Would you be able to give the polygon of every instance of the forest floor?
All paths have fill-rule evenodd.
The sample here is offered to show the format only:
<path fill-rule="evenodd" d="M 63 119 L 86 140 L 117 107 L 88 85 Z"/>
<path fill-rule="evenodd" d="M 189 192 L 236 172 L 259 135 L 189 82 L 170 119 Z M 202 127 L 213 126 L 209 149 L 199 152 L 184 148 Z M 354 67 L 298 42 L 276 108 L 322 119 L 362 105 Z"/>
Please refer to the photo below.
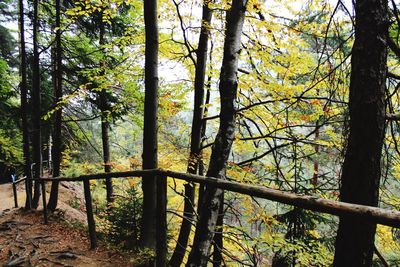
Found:
<path fill-rule="evenodd" d="M 85 226 L 86 216 L 84 212 L 82 190 L 78 185 L 71 183 L 66 184 L 61 184 L 60 189 L 59 209 L 49 217 L 49 222 L 46 226 L 43 222 L 43 215 L 40 205 L 37 211 L 27 211 L 21 208 L 12 208 L 14 204 L 11 184 L 0 185 L 0 264 L 3 266 L 132 266 L 127 258 L 123 256 L 115 250 L 111 250 L 101 243 L 96 250 L 89 250 L 90 244 L 84 227 L 75 227 L 78 226 Z M 18 198 L 19 206 L 23 206 L 25 199 L 23 185 L 20 185 Z"/>

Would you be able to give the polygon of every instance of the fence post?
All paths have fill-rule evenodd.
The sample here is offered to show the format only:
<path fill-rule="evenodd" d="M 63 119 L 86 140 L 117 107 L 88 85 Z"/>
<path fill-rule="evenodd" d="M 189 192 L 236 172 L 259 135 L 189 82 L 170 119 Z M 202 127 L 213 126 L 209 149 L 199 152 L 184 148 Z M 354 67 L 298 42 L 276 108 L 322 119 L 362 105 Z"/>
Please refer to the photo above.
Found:
<path fill-rule="evenodd" d="M 44 223 L 47 224 L 48 222 L 47 210 L 46 195 L 45 181 L 41 181 L 42 189 L 42 195 L 43 209 L 44 219 Z"/>
<path fill-rule="evenodd" d="M 85 201 L 87 217 L 88 226 L 90 241 L 90 248 L 94 250 L 97 246 L 96 233 L 94 215 L 93 216 L 92 200 L 90 188 L 90 180 L 88 179 L 84 179 L 83 181 L 84 189 Z"/>
<path fill-rule="evenodd" d="M 167 177 L 163 175 L 157 177 L 157 218 L 156 227 L 157 225 L 156 232 L 157 236 L 156 245 L 156 266 L 162 267 L 167 266 L 167 225 L 166 221 L 167 199 Z"/>
<path fill-rule="evenodd" d="M 16 184 L 14 182 L 12 183 L 13 189 L 14 200 L 15 208 L 19 208 L 18 207 L 17 191 Z"/>
<path fill-rule="evenodd" d="M 32 199 L 31 188 L 32 190 L 31 176 L 30 178 L 28 172 L 26 178 L 25 183 L 26 199 L 25 208 L 30 210 L 32 207 L 31 203 Z"/>
<path fill-rule="evenodd" d="M 15 177 L 12 173 L 11 177 L 12 181 L 13 192 L 14 200 L 15 208 L 18 208 L 18 205 L 17 190 Z"/>

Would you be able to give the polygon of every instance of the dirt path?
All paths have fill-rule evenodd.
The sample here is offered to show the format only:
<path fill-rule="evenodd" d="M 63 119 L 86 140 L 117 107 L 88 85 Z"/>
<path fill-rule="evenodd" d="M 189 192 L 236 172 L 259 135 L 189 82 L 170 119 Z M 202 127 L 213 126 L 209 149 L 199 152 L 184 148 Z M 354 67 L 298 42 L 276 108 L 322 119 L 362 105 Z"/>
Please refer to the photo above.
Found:
<path fill-rule="evenodd" d="M 89 250 L 89 242 L 85 232 L 69 227 L 66 224 L 51 218 L 48 225 L 43 224 L 42 212 L 38 211 L 25 211 L 21 209 L 7 212 L 0 218 L 0 262 L 8 266 L 130 266 L 129 262 L 117 253 L 108 250 L 101 246 L 95 250 Z"/>
<path fill-rule="evenodd" d="M 9 184 L 0 184 L 0 215 L 4 210 L 13 208 L 14 207 L 14 203 L 12 189 L 12 185 L 8 183 Z M 21 195 L 21 205 L 23 200 Z"/>
<path fill-rule="evenodd" d="M 60 187 L 60 211 L 50 217 L 47 226 L 43 222 L 43 214 L 40 207 L 37 211 L 28 211 L 13 208 L 14 204 L 11 184 L 0 185 L 0 266 L 106 266 L 115 267 L 132 266 L 128 260 L 115 251 L 106 248 L 100 244 L 99 248 L 95 250 L 89 250 L 90 245 L 85 230 L 79 230 L 71 226 L 74 222 L 83 225 L 85 217 L 80 207 L 76 209 L 71 208 L 68 204 L 70 199 L 80 200 L 80 191 L 76 189 L 66 188 L 75 186 L 71 184 Z M 21 186 L 18 196 L 20 205 L 24 204 L 25 198 L 24 193 Z"/>

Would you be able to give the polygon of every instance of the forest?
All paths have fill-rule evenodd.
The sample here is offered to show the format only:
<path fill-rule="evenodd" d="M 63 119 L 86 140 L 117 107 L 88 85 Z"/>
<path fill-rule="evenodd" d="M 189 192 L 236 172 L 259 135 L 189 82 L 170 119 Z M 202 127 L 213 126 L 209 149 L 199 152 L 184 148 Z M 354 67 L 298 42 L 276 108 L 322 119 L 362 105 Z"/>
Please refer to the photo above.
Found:
<path fill-rule="evenodd" d="M 0 180 L 6 181 L 13 172 L 20 178 L 25 177 L 25 210 L 39 209 L 44 178 L 48 179 L 46 207 L 50 214 L 58 210 L 60 183 L 56 178 L 71 178 L 111 173 L 108 178 L 88 180 L 89 189 L 92 193 L 97 237 L 111 246 L 141 259 L 141 266 L 400 266 L 400 67 L 400 4 L 393 0 L 286 0 L 126 0 L 0 0 Z M 165 259 L 158 260 L 159 228 L 166 229 Z M 258 192 L 272 189 L 284 198 L 265 198 Z M 140 177 L 127 176 L 123 172 L 149 169 Z M 167 216 L 160 223 L 158 209 L 164 204 Z M 348 207 L 353 211 L 330 212 L 335 206 Z M 291 197 L 307 198 L 309 202 L 285 201 Z M 223 183 L 239 186 L 234 191 L 223 187 Z M 112 178 L 114 172 L 121 173 L 124 179 Z M 201 177 L 207 177 L 211 182 L 202 182 Z"/>

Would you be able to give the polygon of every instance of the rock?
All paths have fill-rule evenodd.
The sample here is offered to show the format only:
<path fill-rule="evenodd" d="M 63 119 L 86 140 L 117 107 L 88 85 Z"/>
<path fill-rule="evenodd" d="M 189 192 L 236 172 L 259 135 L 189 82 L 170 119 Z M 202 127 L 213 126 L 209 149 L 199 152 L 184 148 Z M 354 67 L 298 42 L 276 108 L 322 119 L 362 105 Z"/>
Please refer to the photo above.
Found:
<path fill-rule="evenodd" d="M 58 259 L 74 259 L 78 258 L 78 256 L 74 254 L 69 252 L 64 252 L 66 253 L 62 253 L 55 258 Z"/>

